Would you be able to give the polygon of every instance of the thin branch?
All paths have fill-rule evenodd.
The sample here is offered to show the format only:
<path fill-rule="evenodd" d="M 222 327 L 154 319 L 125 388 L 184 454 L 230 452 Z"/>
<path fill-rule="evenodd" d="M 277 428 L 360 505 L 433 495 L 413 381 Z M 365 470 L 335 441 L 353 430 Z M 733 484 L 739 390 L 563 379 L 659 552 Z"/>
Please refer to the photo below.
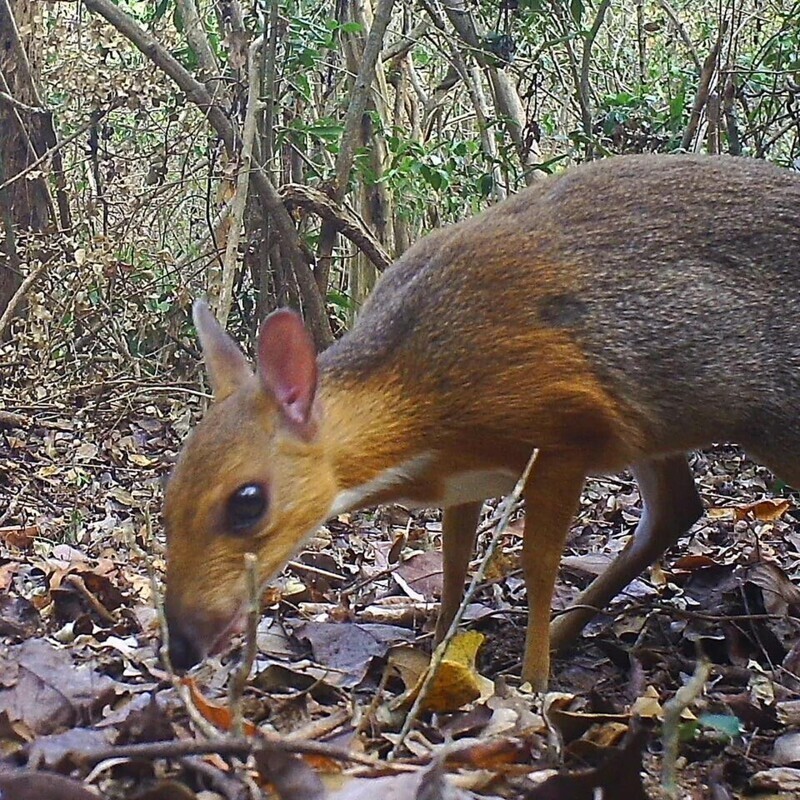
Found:
<path fill-rule="evenodd" d="M 383 50 L 381 54 L 381 60 L 385 62 L 403 58 L 427 33 L 430 29 L 431 23 L 429 19 L 422 19 L 411 31 L 401 36 L 395 41 Z"/>
<path fill-rule="evenodd" d="M 215 104 L 211 95 L 203 84 L 199 82 L 146 30 L 110 0 L 84 0 L 84 6 L 103 17 L 161 70 L 177 84 L 189 100 L 205 113 L 209 122 L 221 138 L 230 156 L 235 156 L 239 144 L 235 131 L 222 109 Z"/>
<path fill-rule="evenodd" d="M 223 264 L 220 292 L 217 301 L 216 314 L 221 326 L 225 327 L 233 300 L 232 295 L 238 257 L 239 241 L 246 207 L 253 157 L 253 150 L 257 127 L 257 119 L 260 108 L 259 97 L 260 90 L 258 52 L 264 41 L 263 36 L 257 38 L 249 47 L 248 56 L 248 96 L 236 189 L 230 213 L 230 229 Z"/>
<path fill-rule="evenodd" d="M 591 63 L 591 55 L 594 42 L 601 27 L 610 4 L 610 0 L 602 0 L 599 7 L 592 26 L 584 40 L 581 64 L 580 79 L 578 89 L 580 94 L 579 99 L 583 117 L 584 131 L 587 137 L 591 142 L 592 132 L 592 122 L 590 100 L 589 72 Z"/>
<path fill-rule="evenodd" d="M 23 45 L 21 38 L 9 0 L 0 0 L 3 6 L 3 15 L 5 22 L 9 27 L 15 44 L 15 51 L 14 56 L 17 66 L 16 73 L 17 81 L 21 78 L 25 81 L 27 87 L 39 108 L 44 106 L 38 91 L 31 66 L 26 49 Z"/>
<path fill-rule="evenodd" d="M 189 245 L 183 248 L 184 252 L 175 262 L 175 271 L 180 272 L 184 267 L 193 262 L 202 258 L 202 250 L 206 244 L 219 229 L 222 223 L 226 221 L 231 211 L 231 201 L 229 200 L 222 205 L 217 212 L 216 216 L 212 219 L 210 224 L 204 227 L 203 233 Z"/>
<path fill-rule="evenodd" d="M 646 39 L 644 27 L 644 0 L 636 0 L 636 28 L 638 59 L 638 67 L 639 69 L 638 80 L 641 85 L 644 85 L 646 81 Z"/>
<path fill-rule="evenodd" d="M 331 197 L 340 204 L 346 193 L 354 160 L 356 148 L 361 144 L 361 128 L 370 93 L 376 74 L 376 68 L 385 35 L 391 16 L 395 0 L 379 0 L 365 44 L 360 67 L 352 88 L 334 168 L 335 174 Z M 336 228 L 331 222 L 325 222 L 320 233 L 319 256 L 317 268 L 316 283 L 321 293 L 325 292 L 330 266 L 331 257 L 336 238 Z"/>
<path fill-rule="evenodd" d="M 687 684 L 678 689 L 673 698 L 664 705 L 663 738 L 664 750 L 662 772 L 662 786 L 671 798 L 677 798 L 678 794 L 676 782 L 676 777 L 681 715 L 685 709 L 701 695 L 709 678 L 710 670 L 710 664 L 704 660 L 699 660 L 694 674 Z"/>
<path fill-rule="evenodd" d="M 18 91 L 24 88 L 28 92 L 36 107 L 44 109 L 44 104 L 39 94 L 26 49 L 23 44 L 9 0 L 0 0 L 0 27 L 7 31 L 6 46 L 12 45 L 16 67 L 14 74 L 14 88 Z M 25 143 L 30 158 L 36 159 L 41 149 L 58 143 L 53 126 L 52 115 L 49 111 L 44 111 L 38 124 L 33 125 L 33 136 L 20 116 L 21 109 L 12 104 L 12 114 L 18 125 L 20 137 Z M 69 213 L 62 185 L 64 171 L 56 170 L 57 185 L 59 189 L 59 209 L 62 214 L 61 222 L 64 229 L 69 226 Z M 49 183 L 43 179 L 37 182 L 43 193 L 48 207 L 49 217 L 53 224 L 58 224 L 58 216 Z M 13 98 L 14 92 L 4 73 L 0 71 L 5 95 Z"/>
<path fill-rule="evenodd" d="M 175 0 L 183 19 L 184 29 L 187 40 L 197 56 L 199 66 L 204 76 L 205 86 L 211 91 L 209 84 L 209 78 L 220 75 L 220 68 L 216 57 L 212 50 L 202 21 L 197 10 L 194 0 Z"/>
<path fill-rule="evenodd" d="M 27 114 L 49 114 L 50 110 L 46 108 L 30 106 L 23 103 L 5 92 L 0 91 L 0 101 L 17 110 Z"/>
<path fill-rule="evenodd" d="M 47 160 L 52 156 L 84 133 L 95 124 L 100 119 L 123 104 L 122 100 L 116 102 L 104 111 L 98 112 L 100 116 L 96 116 L 93 120 L 83 125 L 78 129 L 56 145 L 49 149 L 17 174 L 10 178 L 0 185 L 0 192 L 1 192 L 20 180 Z"/>
<path fill-rule="evenodd" d="M 15 315 L 17 309 L 30 288 L 50 263 L 48 262 L 42 262 L 32 271 L 28 274 L 14 293 L 0 318 L 0 340 L 2 340 L 6 329 Z"/>
<path fill-rule="evenodd" d="M 502 200 L 506 197 L 506 190 L 502 183 L 502 177 L 497 149 L 493 131 L 489 130 L 489 122 L 490 114 L 481 83 L 481 75 L 478 67 L 473 65 L 465 78 L 465 83 L 476 113 L 476 123 L 480 135 L 482 146 L 488 162 L 491 166 L 491 171 L 493 178 L 492 194 L 496 202 Z"/>
<path fill-rule="evenodd" d="M 220 734 L 216 727 L 206 719 L 197 708 L 192 697 L 189 686 L 181 680 L 174 670 L 169 653 L 170 647 L 170 632 L 167 622 L 163 599 L 154 573 L 151 568 L 149 577 L 152 589 L 152 594 L 160 635 L 160 645 L 158 654 L 169 675 L 171 683 L 187 714 L 197 730 L 211 742 L 217 742 L 220 738 Z M 153 541 L 151 519 L 148 509 L 146 512 L 147 541 Z M 182 753 L 179 755 L 191 755 L 195 753 Z"/>
<path fill-rule="evenodd" d="M 386 30 L 390 21 L 395 0 L 379 0 L 364 48 L 361 65 L 351 93 L 349 105 L 345 117 L 340 149 L 336 159 L 335 170 L 334 198 L 340 203 L 346 192 L 356 149 L 360 141 L 360 132 L 363 115 L 366 109 L 370 90 L 375 77 L 376 67 Z"/>
<path fill-rule="evenodd" d="M 84 750 L 79 753 L 73 753 L 76 759 L 89 765 L 113 758 L 144 759 L 169 758 L 170 759 L 209 754 L 246 756 L 262 750 L 272 749 L 283 752 L 302 755 L 316 755 L 347 763 L 355 763 L 373 767 L 384 764 L 375 759 L 352 752 L 343 748 L 319 742 L 291 740 L 275 736 L 261 739 L 242 739 L 228 738 L 209 741 L 185 740 L 178 741 L 173 740 L 140 744 L 134 744 Z"/>
<path fill-rule="evenodd" d="M 229 688 L 229 704 L 232 711 L 233 722 L 232 729 L 233 734 L 238 737 L 242 736 L 244 728 L 244 717 L 242 705 L 242 700 L 246 683 L 252 669 L 257 652 L 257 629 L 261 613 L 259 586 L 257 572 L 257 560 L 254 553 L 246 553 L 244 557 L 247 582 L 247 625 L 244 652 L 231 677 Z M 254 55 L 251 48 L 251 56 Z"/>
<path fill-rule="evenodd" d="M 736 84 L 733 72 L 728 72 L 725 79 L 725 83 L 723 91 L 723 110 L 728 141 L 728 152 L 732 155 L 736 156 L 741 155 L 742 149 L 735 109 L 736 89 Z"/>
<path fill-rule="evenodd" d="M 475 18 L 464 0 L 441 0 L 445 13 L 453 28 L 470 50 L 477 63 L 486 71 L 491 86 L 497 115 L 502 121 L 508 135 L 513 143 L 523 170 L 526 183 L 531 184 L 542 175 L 534 168 L 541 157 L 535 140 L 526 143 L 523 134 L 527 121 L 519 93 L 508 75 L 491 62 L 482 46 Z M 423 3 L 427 13 L 432 14 L 432 7 L 427 3 Z M 438 27 L 436 19 L 438 13 L 431 17 Z"/>
<path fill-rule="evenodd" d="M 681 141 L 681 149 L 688 150 L 695 136 L 700 120 L 702 111 L 708 99 L 709 89 L 715 70 L 723 39 L 727 29 L 727 23 L 723 23 L 717 39 L 705 60 L 701 71 L 689 121 Z"/>
<path fill-rule="evenodd" d="M 670 18 L 686 47 L 699 72 L 702 68 L 699 56 L 683 24 L 677 15 L 677 13 L 668 0 L 657 0 Z"/>

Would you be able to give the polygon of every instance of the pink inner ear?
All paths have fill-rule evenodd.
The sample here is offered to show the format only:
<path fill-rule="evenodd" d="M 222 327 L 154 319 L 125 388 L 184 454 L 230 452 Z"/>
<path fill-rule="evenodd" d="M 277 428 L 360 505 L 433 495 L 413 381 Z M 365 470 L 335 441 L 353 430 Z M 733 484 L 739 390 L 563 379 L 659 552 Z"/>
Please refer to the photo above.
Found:
<path fill-rule="evenodd" d="M 299 315 L 288 309 L 280 309 L 267 317 L 261 326 L 258 347 L 258 373 L 263 386 L 278 401 L 284 414 L 291 422 L 304 428 L 309 425 L 317 381 L 317 369 L 316 354 L 313 342 Z"/>

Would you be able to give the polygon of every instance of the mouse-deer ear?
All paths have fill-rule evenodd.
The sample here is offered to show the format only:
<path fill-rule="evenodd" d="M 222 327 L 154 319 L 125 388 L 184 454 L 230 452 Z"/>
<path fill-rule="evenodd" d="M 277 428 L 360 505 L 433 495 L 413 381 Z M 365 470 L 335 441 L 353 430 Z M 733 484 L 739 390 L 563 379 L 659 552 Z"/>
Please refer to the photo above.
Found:
<path fill-rule="evenodd" d="M 317 364 L 314 343 L 300 316 L 295 312 L 288 309 L 279 309 L 268 316 L 261 325 L 258 344 L 258 375 L 263 387 L 273 396 L 291 427 L 304 438 L 309 438 L 314 432 L 312 409 L 317 387 Z"/>
<path fill-rule="evenodd" d="M 205 301 L 199 300 L 193 304 L 193 321 L 199 337 L 203 353 L 204 361 L 215 400 L 221 401 L 230 395 L 252 376 L 252 371 L 247 359 L 237 344 L 220 325 Z"/>

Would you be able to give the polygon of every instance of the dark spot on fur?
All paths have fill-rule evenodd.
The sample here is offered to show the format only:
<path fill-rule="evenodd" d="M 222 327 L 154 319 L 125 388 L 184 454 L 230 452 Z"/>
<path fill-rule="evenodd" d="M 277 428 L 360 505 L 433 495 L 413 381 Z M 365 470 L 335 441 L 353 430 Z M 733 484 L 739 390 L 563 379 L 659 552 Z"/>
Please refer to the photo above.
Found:
<path fill-rule="evenodd" d="M 546 325 L 551 327 L 572 328 L 579 327 L 587 315 L 588 310 L 585 302 L 571 294 L 547 295 L 540 299 L 538 305 L 538 317 Z"/>

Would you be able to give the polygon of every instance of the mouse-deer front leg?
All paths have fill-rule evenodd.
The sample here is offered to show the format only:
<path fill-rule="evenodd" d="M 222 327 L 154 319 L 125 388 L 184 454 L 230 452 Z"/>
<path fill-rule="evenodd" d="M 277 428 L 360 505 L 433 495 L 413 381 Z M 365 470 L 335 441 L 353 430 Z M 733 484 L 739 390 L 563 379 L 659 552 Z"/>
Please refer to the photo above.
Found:
<path fill-rule="evenodd" d="M 524 492 L 526 510 L 522 559 L 522 566 L 527 591 L 529 612 L 522 674 L 523 680 L 530 682 L 535 691 L 546 691 L 549 677 L 550 659 L 550 643 L 549 632 L 552 596 L 568 530 L 576 512 L 586 476 L 586 459 L 578 452 L 568 451 L 542 452 L 538 454 L 527 481 Z"/>
<path fill-rule="evenodd" d="M 462 601 L 464 594 L 464 587 L 470 560 L 473 555 L 476 533 L 483 502 L 475 502 L 444 508 L 443 515 L 442 549 L 443 553 L 443 589 L 441 605 L 435 633 L 435 644 L 439 643 L 443 640 Z"/>

